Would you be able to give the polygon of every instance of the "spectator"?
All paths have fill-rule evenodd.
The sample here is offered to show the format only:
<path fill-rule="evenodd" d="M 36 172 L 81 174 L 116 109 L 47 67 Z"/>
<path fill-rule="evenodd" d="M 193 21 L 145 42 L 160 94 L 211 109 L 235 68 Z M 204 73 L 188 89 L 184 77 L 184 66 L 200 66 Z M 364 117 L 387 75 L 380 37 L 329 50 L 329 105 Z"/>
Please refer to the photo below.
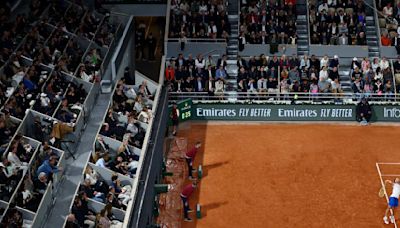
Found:
<path fill-rule="evenodd" d="M 384 46 L 391 46 L 391 42 L 392 43 L 390 38 L 389 37 L 387 32 L 383 32 L 381 38 L 381 44 Z"/>
<path fill-rule="evenodd" d="M 45 173 L 47 177 L 49 177 L 51 180 L 53 174 L 62 171 L 62 168 L 56 166 L 57 160 L 57 158 L 53 156 L 54 157 L 50 157 L 49 160 L 45 160 L 39 167 L 37 170 L 37 175 L 38 177 L 41 172 Z"/>

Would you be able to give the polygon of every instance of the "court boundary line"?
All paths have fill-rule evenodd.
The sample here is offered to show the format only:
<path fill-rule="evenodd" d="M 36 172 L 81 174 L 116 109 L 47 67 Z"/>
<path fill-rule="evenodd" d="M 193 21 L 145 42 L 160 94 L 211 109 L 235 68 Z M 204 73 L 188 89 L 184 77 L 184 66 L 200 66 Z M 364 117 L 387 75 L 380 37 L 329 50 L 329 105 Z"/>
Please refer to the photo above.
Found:
<path fill-rule="evenodd" d="M 379 164 L 380 163 L 376 163 L 376 166 L 378 173 L 381 183 L 381 186 L 384 190 L 384 194 L 388 205 L 389 202 L 389 199 L 386 189 L 384 181 L 382 177 L 383 177 L 383 176 L 380 169 Z M 390 213 L 394 218 L 394 227 L 397 228 L 396 218 L 394 217 L 394 213 L 392 209 L 390 209 Z M 400 166 L 400 163 L 398 163 L 399 164 Z"/>

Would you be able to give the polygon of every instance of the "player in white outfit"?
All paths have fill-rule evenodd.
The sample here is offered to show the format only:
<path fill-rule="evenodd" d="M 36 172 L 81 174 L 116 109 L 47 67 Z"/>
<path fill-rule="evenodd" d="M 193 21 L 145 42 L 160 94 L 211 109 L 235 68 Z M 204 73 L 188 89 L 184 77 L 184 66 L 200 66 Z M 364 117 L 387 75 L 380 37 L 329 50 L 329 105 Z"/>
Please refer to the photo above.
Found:
<path fill-rule="evenodd" d="M 389 180 L 387 180 L 385 181 L 385 185 L 388 184 L 392 184 L 393 190 L 392 188 L 392 193 L 389 198 L 389 201 L 388 206 L 385 212 L 385 216 L 383 218 L 385 224 L 389 224 L 389 221 L 387 216 L 391 208 L 393 210 L 393 214 L 390 218 L 391 223 L 393 223 L 395 222 L 394 215 L 394 209 L 397 208 L 400 194 L 400 178 L 396 178 L 393 182 Z"/>

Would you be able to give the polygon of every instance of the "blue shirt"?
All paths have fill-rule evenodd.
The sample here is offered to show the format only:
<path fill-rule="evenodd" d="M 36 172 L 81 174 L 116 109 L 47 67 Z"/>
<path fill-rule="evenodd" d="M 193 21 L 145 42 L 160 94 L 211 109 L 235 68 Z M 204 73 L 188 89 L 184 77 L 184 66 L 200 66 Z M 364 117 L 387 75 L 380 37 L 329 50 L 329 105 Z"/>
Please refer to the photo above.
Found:
<path fill-rule="evenodd" d="M 37 171 L 37 175 L 38 177 L 41 172 L 47 173 L 45 174 L 49 177 L 52 173 L 56 173 L 58 172 L 58 168 L 57 167 L 53 167 L 49 162 L 49 160 L 45 160 L 42 164 L 38 169 Z"/>

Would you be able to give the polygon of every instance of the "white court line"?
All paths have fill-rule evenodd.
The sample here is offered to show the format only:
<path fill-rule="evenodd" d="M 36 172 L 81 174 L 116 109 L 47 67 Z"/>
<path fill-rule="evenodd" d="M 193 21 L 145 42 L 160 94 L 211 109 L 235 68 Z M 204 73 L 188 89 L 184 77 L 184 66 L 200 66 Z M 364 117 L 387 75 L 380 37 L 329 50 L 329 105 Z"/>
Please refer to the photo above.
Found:
<path fill-rule="evenodd" d="M 385 196 L 387 203 L 389 203 L 389 199 L 386 191 L 385 184 L 383 180 L 381 172 L 379 167 L 379 163 L 376 163 L 376 167 L 380 178 L 381 184 L 382 188 L 383 186 Z M 392 209 L 390 209 L 390 212 L 393 217 L 394 215 L 394 213 Z M 396 220 L 395 219 L 394 227 L 397 228 Z"/>
<path fill-rule="evenodd" d="M 379 162 L 375 164 L 384 165 L 400 165 L 400 163 L 389 163 L 383 162 Z"/>

